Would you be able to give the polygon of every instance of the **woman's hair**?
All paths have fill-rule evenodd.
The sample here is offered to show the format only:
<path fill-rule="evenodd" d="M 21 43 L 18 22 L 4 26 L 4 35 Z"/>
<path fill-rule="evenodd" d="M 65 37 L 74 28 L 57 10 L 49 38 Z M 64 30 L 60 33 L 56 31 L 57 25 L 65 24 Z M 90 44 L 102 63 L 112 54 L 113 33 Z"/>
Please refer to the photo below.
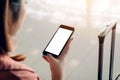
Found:
<path fill-rule="evenodd" d="M 5 11 L 6 13 L 6 0 L 0 0 L 0 51 L 6 50 L 7 50 L 7 48 L 6 43 L 7 45 L 6 38 L 6 28 L 5 30 L 6 26 L 5 28 L 6 24 L 5 21 L 6 17 L 4 16 L 6 16 Z M 1 50 L 2 49 L 4 50 Z M 2 52 L 0 52 L 0 53 L 1 53 Z"/>
<path fill-rule="evenodd" d="M 12 14 L 12 19 L 10 19 L 14 22 L 16 22 L 19 18 L 21 4 L 21 0 L 0 0 L 0 54 L 5 54 L 9 51 L 8 46 L 8 33 L 9 35 L 8 30 L 9 32 L 7 23 L 8 19 L 8 14 L 9 8 L 11 10 Z M 12 56 L 11 58 L 17 61 L 23 61 L 25 58 L 25 56 L 21 55 L 15 55 L 17 56 Z"/>
<path fill-rule="evenodd" d="M 2 49 L 6 52 L 10 51 L 9 50 L 8 41 L 9 37 L 8 39 L 9 35 L 11 35 L 9 32 L 11 28 L 7 28 L 12 26 L 7 25 L 9 24 L 8 23 L 9 18 L 8 20 L 9 17 L 7 16 L 11 16 L 12 19 L 10 20 L 14 20 L 12 22 L 14 23 L 19 17 L 20 5 L 21 5 L 20 1 L 21 3 L 21 0 L 0 0 L 0 45 L 1 49 Z M 12 15 L 13 16 L 9 15 L 8 15 L 10 10 Z"/>

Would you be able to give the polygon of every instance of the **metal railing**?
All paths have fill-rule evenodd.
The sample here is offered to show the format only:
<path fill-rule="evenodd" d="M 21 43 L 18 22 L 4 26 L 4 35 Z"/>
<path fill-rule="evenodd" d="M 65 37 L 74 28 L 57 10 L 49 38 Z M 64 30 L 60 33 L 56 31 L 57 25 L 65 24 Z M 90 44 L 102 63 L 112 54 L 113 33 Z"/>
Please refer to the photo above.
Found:
<path fill-rule="evenodd" d="M 106 25 L 106 28 L 98 35 L 99 43 L 99 50 L 98 63 L 98 80 L 102 80 L 103 68 L 103 55 L 104 51 L 103 53 L 104 49 L 104 42 L 105 38 L 110 31 L 112 31 L 111 40 L 111 45 L 110 58 L 109 72 L 109 80 L 113 80 L 113 74 L 114 60 L 114 54 L 115 42 L 115 38 L 116 28 L 117 22 L 116 21 L 110 24 L 111 25 Z"/>

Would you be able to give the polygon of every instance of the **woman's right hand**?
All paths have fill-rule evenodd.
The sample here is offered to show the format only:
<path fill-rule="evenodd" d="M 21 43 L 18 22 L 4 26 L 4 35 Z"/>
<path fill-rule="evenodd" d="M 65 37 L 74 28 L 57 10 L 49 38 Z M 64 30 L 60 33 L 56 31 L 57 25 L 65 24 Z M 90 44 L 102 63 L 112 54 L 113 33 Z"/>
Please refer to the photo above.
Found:
<path fill-rule="evenodd" d="M 73 39 L 70 39 L 64 49 L 61 54 L 58 58 L 54 58 L 51 54 L 46 55 L 48 56 L 43 56 L 44 59 L 49 63 L 51 72 L 52 80 L 64 80 L 64 75 L 65 71 L 64 73 L 65 69 L 64 71 L 65 63 L 65 58 L 68 52 L 70 44 L 72 40 Z"/>

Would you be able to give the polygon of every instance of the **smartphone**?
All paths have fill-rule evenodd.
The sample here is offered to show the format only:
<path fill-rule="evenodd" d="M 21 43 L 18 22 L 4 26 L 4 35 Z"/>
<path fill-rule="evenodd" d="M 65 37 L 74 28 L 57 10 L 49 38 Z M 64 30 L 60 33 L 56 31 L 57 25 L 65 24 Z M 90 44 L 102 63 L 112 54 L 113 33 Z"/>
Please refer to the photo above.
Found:
<path fill-rule="evenodd" d="M 46 48 L 44 49 L 43 54 L 43 55 L 47 55 L 50 54 L 54 57 L 56 58 L 59 57 L 62 51 L 66 45 L 68 41 L 74 32 L 75 31 L 74 27 L 72 27 L 64 25 L 60 25 L 59 27 L 49 42 Z"/>

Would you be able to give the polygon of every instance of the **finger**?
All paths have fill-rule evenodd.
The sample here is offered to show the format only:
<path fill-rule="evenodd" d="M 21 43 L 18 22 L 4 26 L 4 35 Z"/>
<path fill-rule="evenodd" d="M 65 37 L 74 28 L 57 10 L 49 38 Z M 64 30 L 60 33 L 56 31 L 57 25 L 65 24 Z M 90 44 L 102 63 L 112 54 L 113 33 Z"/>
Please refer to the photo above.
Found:
<path fill-rule="evenodd" d="M 49 62 L 46 56 L 43 55 L 42 58 L 47 62 Z"/>
<path fill-rule="evenodd" d="M 73 39 L 72 37 L 71 40 L 70 38 L 66 45 L 60 56 L 57 58 L 60 60 L 64 60 L 64 58 L 65 58 L 67 54 L 71 43 Z"/>
<path fill-rule="evenodd" d="M 47 55 L 47 61 L 48 59 L 49 63 L 51 63 L 55 61 L 55 58 L 50 54 Z"/>

